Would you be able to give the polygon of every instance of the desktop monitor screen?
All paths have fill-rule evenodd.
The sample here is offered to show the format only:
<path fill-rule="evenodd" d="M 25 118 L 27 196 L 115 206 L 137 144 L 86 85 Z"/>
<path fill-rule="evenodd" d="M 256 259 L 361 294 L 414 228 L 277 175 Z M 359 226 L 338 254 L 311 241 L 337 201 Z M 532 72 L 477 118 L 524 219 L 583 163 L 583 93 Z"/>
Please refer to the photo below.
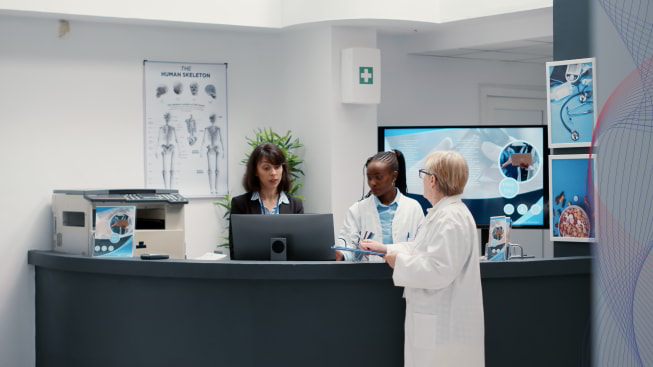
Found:
<path fill-rule="evenodd" d="M 502 126 L 446 126 L 412 127 L 379 127 L 378 142 L 379 151 L 398 149 L 403 152 L 406 162 L 408 193 L 412 194 L 423 195 L 423 183 L 418 176 L 418 170 L 425 167 L 424 159 L 429 153 L 440 150 L 454 150 L 460 153 L 466 158 L 469 168 L 469 178 L 462 196 L 463 202 L 468 206 L 479 228 L 488 228 L 490 216 L 504 215 L 511 218 L 514 227 L 531 228 L 546 228 L 548 224 L 548 151 L 545 144 L 547 134 L 545 125 L 506 125 Z"/>
<path fill-rule="evenodd" d="M 331 248 L 334 244 L 333 218 L 332 214 L 299 214 L 265 215 L 256 214 L 244 215 L 233 214 L 231 218 L 233 241 L 233 250 L 234 260 L 271 260 L 271 238 L 286 238 L 286 255 L 288 261 L 316 261 L 335 260 L 335 252 Z"/>

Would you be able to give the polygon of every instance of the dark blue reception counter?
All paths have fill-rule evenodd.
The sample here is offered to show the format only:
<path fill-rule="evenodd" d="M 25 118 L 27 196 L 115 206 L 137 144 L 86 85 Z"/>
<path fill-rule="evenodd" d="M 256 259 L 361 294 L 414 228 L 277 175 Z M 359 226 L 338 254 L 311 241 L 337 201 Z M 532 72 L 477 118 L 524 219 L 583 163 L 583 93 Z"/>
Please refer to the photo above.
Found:
<path fill-rule="evenodd" d="M 45 366 L 139 366 L 302 366 L 354 366 L 403 366 L 403 332 L 404 304 L 401 288 L 393 287 L 390 270 L 385 264 L 318 262 L 257 262 L 235 261 L 215 262 L 174 260 L 106 259 L 68 255 L 45 251 L 29 251 L 28 261 L 35 269 L 36 366 Z M 589 366 L 590 347 L 591 257 L 578 257 L 504 262 L 483 262 L 481 266 L 485 310 L 486 366 Z"/>

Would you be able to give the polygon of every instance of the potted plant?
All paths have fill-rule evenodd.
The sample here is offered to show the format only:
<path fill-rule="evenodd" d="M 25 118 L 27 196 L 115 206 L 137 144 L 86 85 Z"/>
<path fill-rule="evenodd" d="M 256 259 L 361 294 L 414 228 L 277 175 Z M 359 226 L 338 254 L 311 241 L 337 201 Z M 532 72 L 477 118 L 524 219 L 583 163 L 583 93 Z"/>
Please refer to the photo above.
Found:
<path fill-rule="evenodd" d="M 278 146 L 284 153 L 292 179 L 289 194 L 299 198 L 303 198 L 303 196 L 297 194 L 298 190 L 304 185 L 301 180 L 304 175 L 302 168 L 303 161 L 297 153 L 298 148 L 303 147 L 298 138 L 293 138 L 291 130 L 288 130 L 285 135 L 281 135 L 275 132 L 270 128 L 259 129 L 255 131 L 255 138 L 246 137 L 247 142 L 251 149 L 241 161 L 241 164 L 246 165 L 251 154 L 256 147 L 265 143 L 272 143 Z M 225 231 L 228 232 L 230 222 L 231 204 L 232 195 L 229 193 L 225 196 L 220 198 L 214 204 L 226 209 L 223 217 L 226 222 Z M 227 234 L 223 241 L 218 247 L 229 247 L 229 238 Z"/>

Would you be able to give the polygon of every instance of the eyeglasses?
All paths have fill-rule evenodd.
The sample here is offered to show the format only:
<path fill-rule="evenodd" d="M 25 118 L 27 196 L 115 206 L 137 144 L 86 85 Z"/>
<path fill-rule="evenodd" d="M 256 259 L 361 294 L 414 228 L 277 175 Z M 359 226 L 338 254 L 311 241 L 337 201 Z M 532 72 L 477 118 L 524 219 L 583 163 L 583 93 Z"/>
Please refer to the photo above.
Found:
<path fill-rule="evenodd" d="M 423 169 L 419 169 L 418 174 L 420 179 L 424 179 L 422 178 L 426 175 L 434 176 L 438 177 L 433 173 L 429 172 Z"/>

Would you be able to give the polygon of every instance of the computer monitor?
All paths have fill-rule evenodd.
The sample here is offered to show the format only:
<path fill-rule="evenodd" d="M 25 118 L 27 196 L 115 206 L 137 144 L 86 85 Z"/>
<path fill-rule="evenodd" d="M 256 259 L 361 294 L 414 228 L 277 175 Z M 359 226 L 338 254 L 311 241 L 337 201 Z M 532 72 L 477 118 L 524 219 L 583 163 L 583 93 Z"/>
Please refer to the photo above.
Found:
<path fill-rule="evenodd" d="M 510 217 L 515 228 L 548 228 L 548 150 L 545 144 L 547 133 L 545 125 L 480 125 L 476 126 L 460 125 L 458 126 L 431 126 L 411 127 L 387 126 L 379 127 L 378 136 L 378 146 L 379 152 L 397 148 L 403 152 L 406 162 L 408 192 L 417 195 L 423 195 L 423 183 L 418 176 L 418 170 L 424 168 L 424 159 L 429 153 L 440 150 L 453 150 L 459 152 L 466 158 L 469 168 L 469 178 L 462 196 L 463 201 L 469 208 L 479 228 L 488 228 L 490 217 L 501 215 Z"/>
<path fill-rule="evenodd" d="M 335 243 L 334 235 L 333 218 L 332 214 L 284 214 L 280 215 L 240 214 L 232 214 L 231 218 L 233 255 L 233 260 L 278 260 L 301 261 L 320 261 L 335 260 L 335 252 L 331 248 Z M 278 239 L 285 239 L 285 253 L 277 250 L 281 250 L 283 240 Z"/>

